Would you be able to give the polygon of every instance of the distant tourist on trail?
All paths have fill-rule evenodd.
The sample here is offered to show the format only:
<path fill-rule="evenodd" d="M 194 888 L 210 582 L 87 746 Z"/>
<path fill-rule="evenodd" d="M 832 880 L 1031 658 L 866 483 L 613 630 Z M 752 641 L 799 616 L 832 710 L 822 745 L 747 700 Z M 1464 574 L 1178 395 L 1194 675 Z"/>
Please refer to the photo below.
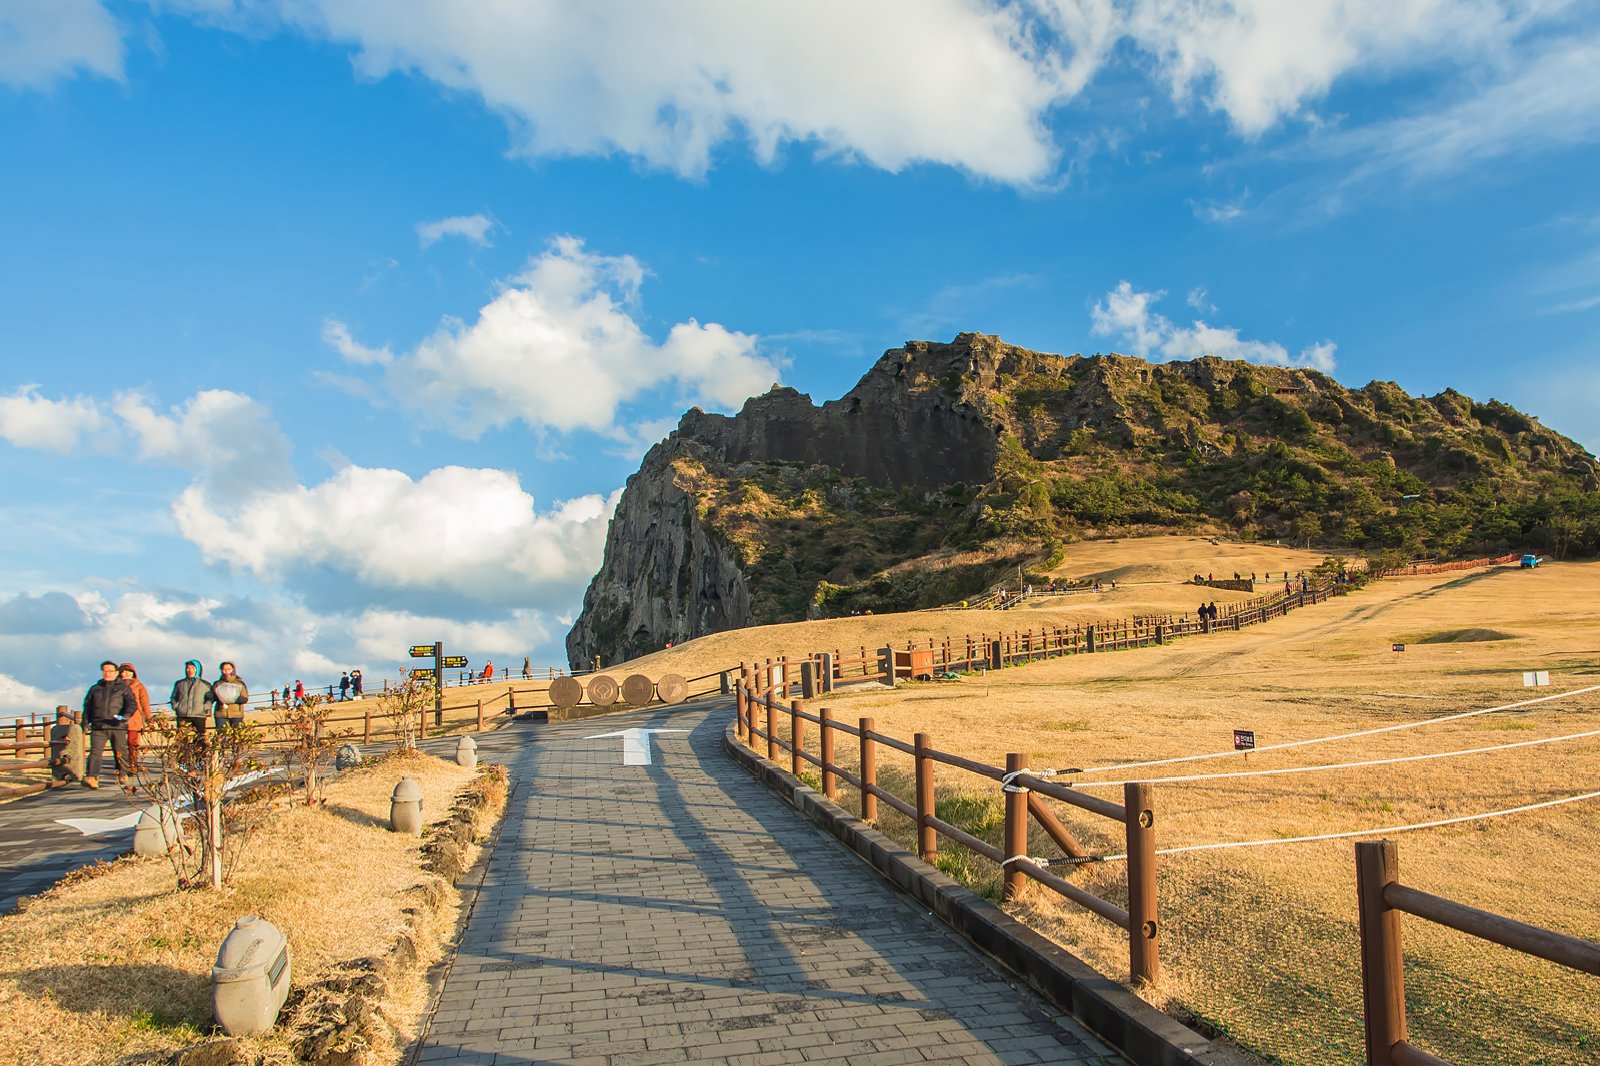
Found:
<path fill-rule="evenodd" d="M 242 678 L 236 673 L 235 664 L 230 661 L 223 661 L 219 666 L 220 677 L 212 686 L 217 702 L 216 724 L 219 729 L 226 725 L 242 725 L 245 707 L 249 697 L 248 687 Z"/>
<path fill-rule="evenodd" d="M 351 678 L 347 671 L 342 673 L 341 678 L 338 684 L 340 694 L 339 699 L 344 702 L 350 698 L 349 692 L 351 683 Z"/>
<path fill-rule="evenodd" d="M 199 660 L 190 659 L 185 664 L 185 676 L 174 683 L 169 701 L 179 727 L 190 729 L 198 736 L 204 736 L 206 718 L 216 711 L 217 700 L 209 683 L 203 679 L 203 667 Z M 284 698 L 287 703 L 287 687 Z"/>
<path fill-rule="evenodd" d="M 494 665 L 491 660 L 486 660 L 485 666 L 481 676 L 484 683 L 488 683 L 493 680 L 494 672 Z"/>
<path fill-rule="evenodd" d="M 291 695 L 291 691 L 290 686 L 286 683 L 282 691 L 282 703 L 285 708 L 290 707 Z"/>
<path fill-rule="evenodd" d="M 298 679 L 295 682 L 293 691 L 294 701 L 294 705 L 297 707 L 303 704 L 305 697 L 305 690 L 302 681 Z"/>
<path fill-rule="evenodd" d="M 352 669 L 350 673 L 352 685 L 352 697 L 358 699 L 363 696 L 363 676 L 360 669 Z"/>
<path fill-rule="evenodd" d="M 85 787 L 99 789 L 98 773 L 106 742 L 111 743 L 119 782 L 123 781 L 128 767 L 127 722 L 138 713 L 138 702 L 133 690 L 119 678 L 118 663 L 108 660 L 101 664 L 102 678 L 87 690 L 83 703 L 84 726 L 90 730 L 90 747 L 84 781 Z"/>
<path fill-rule="evenodd" d="M 531 665 L 529 656 L 525 656 L 522 666 L 522 675 L 523 679 L 531 679 Z"/>

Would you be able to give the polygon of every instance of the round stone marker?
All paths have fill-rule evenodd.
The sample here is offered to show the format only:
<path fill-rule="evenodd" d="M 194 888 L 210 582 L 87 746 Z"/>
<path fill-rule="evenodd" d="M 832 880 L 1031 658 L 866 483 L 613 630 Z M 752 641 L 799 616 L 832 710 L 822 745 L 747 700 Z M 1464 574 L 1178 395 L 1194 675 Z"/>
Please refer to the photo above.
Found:
<path fill-rule="evenodd" d="M 627 704 L 636 708 L 646 706 L 653 701 L 655 690 L 655 685 L 648 676 L 641 674 L 632 674 L 625 678 L 621 687 L 622 697 Z"/>
<path fill-rule="evenodd" d="M 583 687 L 577 679 L 569 676 L 563 676 L 551 680 L 548 691 L 548 696 L 553 706 L 559 709 L 569 709 L 577 705 L 583 697 Z"/>
<path fill-rule="evenodd" d="M 596 706 L 609 706 L 616 702 L 619 692 L 618 685 L 614 679 L 607 675 L 601 674 L 593 677 L 588 682 L 587 691 L 590 702 Z"/>
<path fill-rule="evenodd" d="M 686 681 L 680 675 L 668 673 L 662 676 L 657 682 L 656 687 L 659 698 L 665 703 L 674 705 L 682 702 L 687 698 L 688 690 Z"/>

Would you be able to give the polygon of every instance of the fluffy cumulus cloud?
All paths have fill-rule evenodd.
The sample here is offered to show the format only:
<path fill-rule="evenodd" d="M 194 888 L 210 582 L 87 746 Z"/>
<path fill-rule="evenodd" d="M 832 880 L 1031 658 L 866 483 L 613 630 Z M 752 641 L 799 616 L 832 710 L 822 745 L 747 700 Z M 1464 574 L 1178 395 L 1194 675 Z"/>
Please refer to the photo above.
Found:
<path fill-rule="evenodd" d="M 339 323 L 329 323 L 334 347 L 352 363 L 383 363 L 396 402 L 414 404 L 419 418 L 471 438 L 514 421 L 553 431 L 590 430 L 615 434 L 619 408 L 650 390 L 676 387 L 683 402 L 730 409 L 778 380 L 778 365 L 760 352 L 754 336 L 691 320 L 673 325 L 661 343 L 647 335 L 636 317 L 645 268 L 634 256 L 605 256 L 588 251 L 579 239 L 562 236 L 506 283 L 471 323 L 449 319 L 408 353 L 389 360 L 372 359 Z"/>
<path fill-rule="evenodd" d="M 1552 41 L 1581 36 L 1583 5 L 1567 0 L 965 0 L 785 0 L 731 5 L 718 0 L 619 6 L 543 0 L 414 0 L 399 19 L 385 0 L 166 0 L 165 9 L 252 32 L 271 24 L 353 47 L 357 69 L 368 75 L 415 74 L 480 99 L 510 122 L 517 150 L 529 156 L 627 155 L 689 177 L 702 176 L 730 142 L 771 163 L 791 143 L 893 171 L 921 161 L 953 166 L 986 178 L 1023 185 L 1050 181 L 1062 156 L 1052 126 L 1101 71 L 1135 69 L 1184 109 L 1194 105 L 1221 116 L 1241 136 L 1252 139 L 1288 120 L 1320 121 L 1315 109 L 1341 81 L 1378 80 L 1414 87 L 1442 74 L 1452 88 L 1475 87 L 1493 113 L 1473 136 L 1503 145 L 1560 143 L 1579 129 L 1596 134 L 1581 105 L 1593 77 L 1543 81 L 1557 99 L 1530 102 L 1523 82 L 1551 66 L 1538 53 L 1576 62 L 1583 56 Z M 122 42 L 101 0 L 17 0 L 0 20 L 0 81 L 43 86 L 73 69 L 120 76 Z M 419 226 L 422 243 L 450 234 L 484 241 L 488 229 L 462 229 L 472 216 Z M 1440 103 L 1414 93 L 1420 121 L 1438 111 Z"/>
<path fill-rule="evenodd" d="M 415 227 L 420 244 L 424 249 L 447 237 L 456 237 L 480 247 L 488 247 L 491 243 L 488 236 L 494 222 L 482 213 L 468 216 L 455 216 L 429 222 L 418 222 Z"/>
<path fill-rule="evenodd" d="M 109 446 L 111 442 L 108 437 L 115 427 L 96 399 L 84 396 L 56 399 L 40 396 L 37 385 L 23 385 L 8 395 L 0 395 L 0 438 L 15 446 L 43 449 L 60 452 L 73 452 L 83 444 Z"/>
<path fill-rule="evenodd" d="M 100 0 L 9 0 L 0 7 L 0 83 L 19 89 L 46 89 L 79 71 L 120 79 L 123 71 L 123 45 L 120 27 Z"/>
<path fill-rule="evenodd" d="M 1153 308 L 1167 293 L 1135 290 L 1129 282 L 1122 281 L 1091 309 L 1092 331 L 1095 335 L 1113 338 L 1127 345 L 1131 354 L 1160 360 L 1197 358 L 1210 356 L 1283 366 L 1306 367 L 1330 373 L 1334 370 L 1336 344 L 1326 341 L 1311 345 L 1292 355 L 1282 343 L 1243 339 L 1235 328 L 1213 326 L 1198 318 L 1189 326 L 1180 326 Z"/>
<path fill-rule="evenodd" d="M 227 390 L 204 390 L 163 414 L 144 395 L 136 393 L 121 393 L 113 403 L 113 410 L 132 435 L 142 458 L 177 466 L 198 474 L 210 487 L 234 493 L 285 484 L 292 476 L 289 441 L 267 409 L 245 395 Z"/>
<path fill-rule="evenodd" d="M 179 530 L 210 560 L 272 580 L 285 579 L 308 595 L 316 595 L 316 582 L 334 574 L 351 577 L 368 593 L 430 591 L 465 600 L 470 608 L 546 605 L 571 600 L 599 567 L 607 526 L 617 498 L 594 495 L 565 501 L 542 513 L 514 475 L 503 470 L 442 467 L 416 479 L 400 471 L 348 466 L 323 483 L 245 495 L 216 494 L 197 484 L 185 490 L 173 507 Z"/>

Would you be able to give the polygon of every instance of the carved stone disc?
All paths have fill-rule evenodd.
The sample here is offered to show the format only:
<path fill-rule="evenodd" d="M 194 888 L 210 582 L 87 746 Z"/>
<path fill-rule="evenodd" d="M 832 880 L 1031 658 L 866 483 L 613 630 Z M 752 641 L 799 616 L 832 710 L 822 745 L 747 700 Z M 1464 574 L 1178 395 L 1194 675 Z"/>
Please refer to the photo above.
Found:
<path fill-rule="evenodd" d="M 609 706 L 617 701 L 619 690 L 616 681 L 608 675 L 601 674 L 593 677 L 588 681 L 587 690 L 590 702 L 596 706 Z"/>
<path fill-rule="evenodd" d="M 583 687 L 578 680 L 569 676 L 562 676 L 551 681 L 548 691 L 550 701 L 554 707 L 565 710 L 576 706 L 581 700 L 583 696 Z"/>
<path fill-rule="evenodd" d="M 632 674 L 625 678 L 621 686 L 622 699 L 629 705 L 633 707 L 643 707 L 651 703 L 654 697 L 655 689 L 654 683 L 644 674 Z"/>
<path fill-rule="evenodd" d="M 668 673 L 662 676 L 656 686 L 659 697 L 664 703 L 676 705 L 683 702 L 688 694 L 687 682 L 680 675 Z"/>

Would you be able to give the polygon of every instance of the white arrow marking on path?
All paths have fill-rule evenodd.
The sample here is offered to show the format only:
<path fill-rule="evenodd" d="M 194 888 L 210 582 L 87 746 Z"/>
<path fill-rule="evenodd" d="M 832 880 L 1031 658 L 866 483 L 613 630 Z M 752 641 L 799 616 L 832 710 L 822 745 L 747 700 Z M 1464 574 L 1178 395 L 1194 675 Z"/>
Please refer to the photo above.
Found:
<path fill-rule="evenodd" d="M 117 818 L 79 818 L 57 819 L 56 822 L 77 830 L 85 836 L 99 835 L 134 828 L 140 817 L 140 811 L 135 811 Z"/>
<path fill-rule="evenodd" d="M 652 760 L 649 735 L 653 733 L 683 733 L 688 731 L 683 729 L 652 729 L 641 727 L 632 728 L 589 736 L 584 739 L 598 739 L 617 736 L 623 737 L 623 754 L 622 765 L 650 765 Z"/>
<path fill-rule="evenodd" d="M 70 818 L 53 820 L 58 824 L 65 825 L 78 831 L 87 837 L 136 828 L 142 811 L 135 811 L 116 818 Z M 269 769 L 253 771 L 229 780 L 224 787 L 224 791 L 230 791 L 265 777 L 284 772 L 281 767 L 274 767 Z M 187 797 L 171 805 L 175 809 L 181 811 L 188 806 Z M 189 817 L 188 812 L 182 812 L 179 817 Z"/>

